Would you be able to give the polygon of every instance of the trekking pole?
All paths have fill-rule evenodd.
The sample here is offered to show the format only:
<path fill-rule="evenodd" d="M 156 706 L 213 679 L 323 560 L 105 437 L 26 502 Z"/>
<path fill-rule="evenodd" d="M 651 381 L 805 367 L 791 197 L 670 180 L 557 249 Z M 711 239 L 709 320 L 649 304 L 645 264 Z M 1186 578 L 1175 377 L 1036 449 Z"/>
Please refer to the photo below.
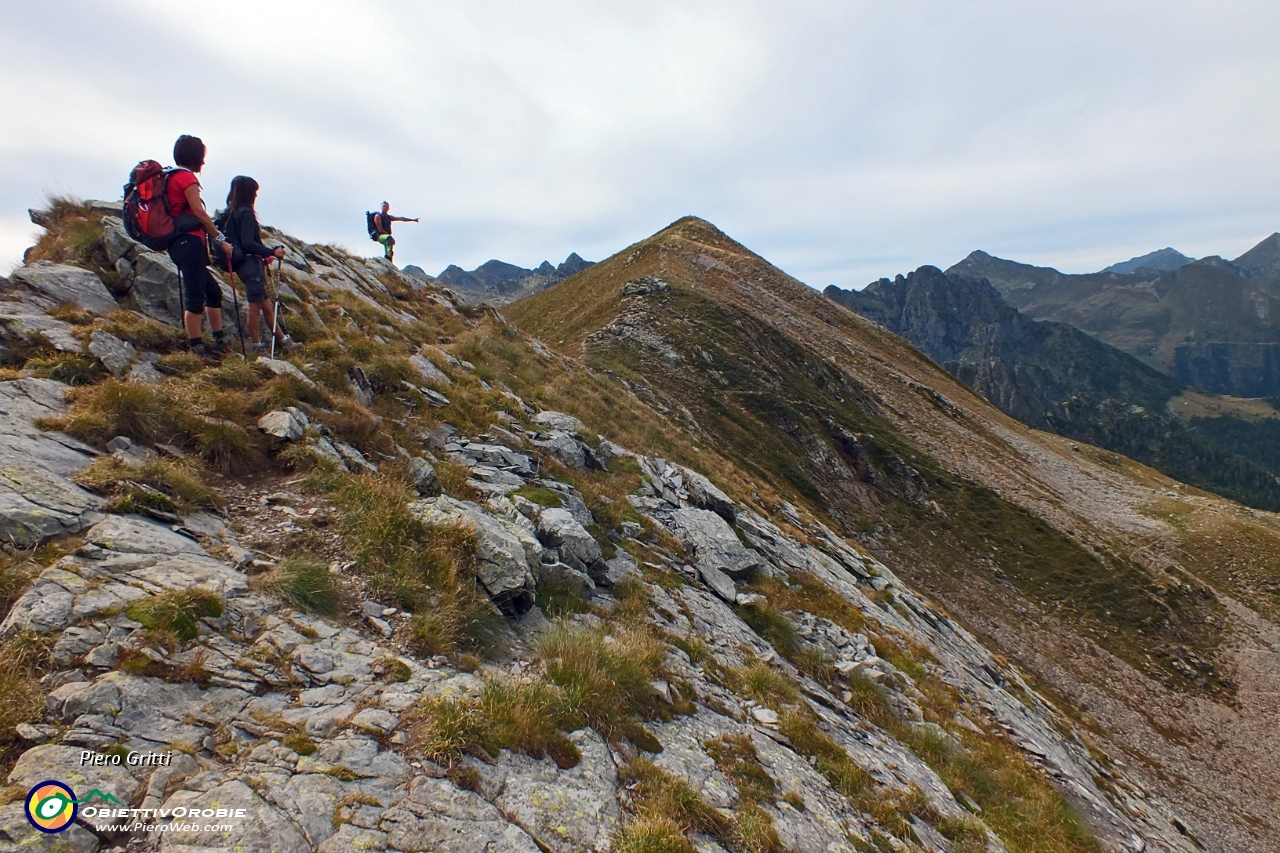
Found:
<path fill-rule="evenodd" d="M 228 255 L 226 259 L 231 288 L 233 292 L 233 301 L 235 309 L 235 318 L 242 349 L 242 358 L 247 359 L 247 350 L 244 338 L 243 323 L 240 315 L 240 311 L 238 299 L 238 291 L 236 287 L 236 280 L 232 265 L 231 259 Z"/>
<path fill-rule="evenodd" d="M 277 338 L 277 330 L 279 326 L 280 291 L 281 279 L 281 259 L 276 258 L 277 270 L 277 281 L 275 289 L 275 297 L 273 313 L 271 353 L 270 357 L 274 360 L 274 354 Z"/>

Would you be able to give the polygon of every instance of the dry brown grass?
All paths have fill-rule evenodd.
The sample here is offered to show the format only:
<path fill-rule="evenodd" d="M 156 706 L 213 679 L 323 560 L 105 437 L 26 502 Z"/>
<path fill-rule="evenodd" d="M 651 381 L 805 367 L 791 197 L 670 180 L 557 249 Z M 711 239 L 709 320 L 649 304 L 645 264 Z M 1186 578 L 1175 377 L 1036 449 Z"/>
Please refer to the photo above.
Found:
<path fill-rule="evenodd" d="M 68 197 L 54 196 L 49 198 L 47 210 L 48 224 L 36 244 L 29 251 L 23 261 L 28 264 L 43 260 L 81 265 L 88 265 L 96 261 L 100 266 L 106 267 L 106 257 L 101 248 L 103 229 L 100 214 L 95 214 L 82 201 Z"/>
<path fill-rule="evenodd" d="M 73 477 L 76 482 L 115 501 L 121 500 L 138 491 L 138 483 L 160 491 L 169 498 L 175 510 L 184 511 L 218 508 L 223 502 L 218 493 L 206 484 L 201 466 L 193 460 L 153 458 L 139 466 L 130 466 L 113 456 L 101 456 L 89 467 Z"/>
<path fill-rule="evenodd" d="M 6 775 L 17 759 L 29 745 L 17 735 L 15 729 L 19 724 L 39 722 L 44 709 L 45 688 L 40 682 L 41 676 L 48 671 L 49 657 L 53 645 L 52 638 L 20 634 L 0 643 L 0 776 Z"/>

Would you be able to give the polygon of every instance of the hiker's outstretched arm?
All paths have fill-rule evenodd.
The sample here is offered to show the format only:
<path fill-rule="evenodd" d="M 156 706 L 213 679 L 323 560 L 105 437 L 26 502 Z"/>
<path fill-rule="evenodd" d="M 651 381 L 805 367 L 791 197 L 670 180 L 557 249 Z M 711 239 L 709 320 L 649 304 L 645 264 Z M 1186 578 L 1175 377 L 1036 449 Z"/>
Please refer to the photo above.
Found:
<path fill-rule="evenodd" d="M 420 221 L 416 218 L 411 218 L 395 216 L 390 216 L 390 221 L 413 222 L 417 222 Z"/>

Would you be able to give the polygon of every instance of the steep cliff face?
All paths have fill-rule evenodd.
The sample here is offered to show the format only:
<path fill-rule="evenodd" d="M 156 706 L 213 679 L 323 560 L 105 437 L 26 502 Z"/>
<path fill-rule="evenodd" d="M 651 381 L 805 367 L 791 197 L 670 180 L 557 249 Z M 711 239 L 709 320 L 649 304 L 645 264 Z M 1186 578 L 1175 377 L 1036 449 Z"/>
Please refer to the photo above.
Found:
<path fill-rule="evenodd" d="M 554 353 L 504 320 L 389 266 L 271 233 L 288 251 L 279 282 L 300 353 L 208 365 L 180 350 L 182 334 L 141 312 L 125 282 L 154 261 L 90 208 L 70 206 L 59 215 L 87 221 L 81 256 L 52 232 L 39 248 L 50 266 L 6 284 L 0 406 L 0 523 L 10 546 L 0 563 L 0 757 L 9 785 L 0 804 L 0 840 L 20 850 L 471 851 L 1083 851 L 1192 850 L 1195 827 L 957 620 L 819 514 L 782 501 L 765 470 L 691 428 L 686 412 L 660 413 L 641 388 Z M 42 834 L 24 815 L 30 789 L 53 778 L 84 799 L 76 821 L 59 834 Z M 927 504 L 927 483 L 900 461 L 868 457 L 866 472 Z M 641 298 L 666 292 L 652 279 L 632 289 Z M 131 810 L 128 821 L 89 812 L 107 808 Z"/>
<path fill-rule="evenodd" d="M 826 516 L 902 577 L 928 591 L 982 636 L 1025 665 L 1081 718 L 1097 722 L 1104 741 L 1186 781 L 1161 788 L 1196 815 L 1194 832 L 1216 825 L 1221 849 L 1248 848 L 1251 822 L 1235 809 L 1244 796 L 1253 815 L 1271 808 L 1222 770 L 1223 754 L 1204 762 L 1200 746 L 1223 734 L 1225 719 L 1240 726 L 1218 741 L 1254 780 L 1271 777 L 1248 756 L 1272 702 L 1255 692 L 1274 675 L 1234 663 L 1244 651 L 1235 634 L 1246 624 L 1270 637 L 1276 611 L 1264 590 L 1274 569 L 1277 518 L 1193 492 L 1119 456 L 1035 432 L 1004 415 L 883 328 L 841 308 L 698 219 L 685 219 L 584 272 L 563 288 L 553 288 L 510 306 L 512 319 L 556 348 L 618 378 L 653 409 L 681 423 L 699 445 L 730 455 L 794 503 Z M 1258 535 L 1224 573 L 1214 536 L 1227 535 L 1241 547 L 1246 526 Z"/>
<path fill-rule="evenodd" d="M 1170 401 L 1184 389 L 1182 383 L 1066 324 L 1032 320 L 1007 304 L 991 284 L 925 267 L 891 282 L 885 278 L 858 292 L 828 287 L 824 295 L 897 333 L 994 405 L 1028 425 L 1123 454 L 1185 482 L 1262 509 L 1280 510 L 1279 473 L 1262 460 L 1242 456 L 1243 445 L 1213 441 L 1210 426 L 1189 428 L 1168 411 Z"/>
<path fill-rule="evenodd" d="M 1280 345 L 1280 302 L 1275 283 L 1271 237 L 1233 263 L 1211 256 L 1167 272 L 1138 269 L 1127 275 L 1109 272 L 1069 276 L 1052 269 L 1029 266 L 975 252 L 946 271 L 969 278 L 989 280 L 1009 303 L 1034 319 L 1068 323 L 1168 374 L 1209 392 L 1241 396 L 1263 396 L 1280 391 L 1280 373 L 1276 372 L 1275 346 Z"/>
<path fill-rule="evenodd" d="M 989 282 L 948 275 L 933 267 L 923 267 L 904 278 L 879 280 L 861 291 L 845 291 L 829 286 L 824 295 L 897 333 L 1007 413 L 1032 426 L 1050 430 L 1055 419 L 1069 420 L 1071 399 L 1085 397 L 1095 402 L 1116 398 L 1160 412 L 1182 389 L 1181 383 L 1065 324 L 1033 321 L 1008 304 Z"/>

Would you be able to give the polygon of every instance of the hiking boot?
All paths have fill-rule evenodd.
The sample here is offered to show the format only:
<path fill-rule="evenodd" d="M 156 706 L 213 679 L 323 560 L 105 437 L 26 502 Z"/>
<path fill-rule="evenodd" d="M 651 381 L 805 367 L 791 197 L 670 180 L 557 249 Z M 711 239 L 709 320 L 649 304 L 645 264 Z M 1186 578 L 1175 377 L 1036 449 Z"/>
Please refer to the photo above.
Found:
<path fill-rule="evenodd" d="M 296 341 L 289 335 L 285 335 L 285 337 L 278 342 L 277 346 L 285 352 L 290 353 L 295 352 L 302 348 L 302 344 Z"/>
<path fill-rule="evenodd" d="M 269 346 L 265 343 L 250 343 L 250 353 L 255 356 L 262 357 L 269 356 L 270 352 Z"/>
<path fill-rule="evenodd" d="M 219 358 L 207 345 L 202 342 L 190 346 L 190 352 L 198 358 L 208 365 L 215 365 L 219 363 Z"/>

